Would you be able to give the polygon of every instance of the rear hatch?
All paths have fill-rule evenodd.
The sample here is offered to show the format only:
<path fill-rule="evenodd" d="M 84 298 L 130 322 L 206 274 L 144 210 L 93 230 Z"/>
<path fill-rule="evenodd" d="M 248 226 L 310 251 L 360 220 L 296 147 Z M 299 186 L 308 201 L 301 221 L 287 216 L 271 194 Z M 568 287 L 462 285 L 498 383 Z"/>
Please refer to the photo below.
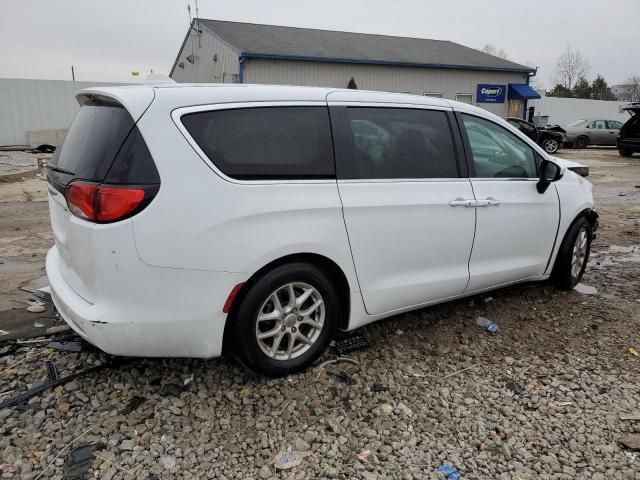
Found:
<path fill-rule="evenodd" d="M 61 274 L 72 289 L 88 302 L 94 303 L 96 292 L 95 256 L 104 252 L 96 251 L 95 235 L 100 233 L 99 224 L 109 224 L 113 228 L 130 228 L 123 221 L 142 210 L 154 198 L 160 183 L 158 172 L 144 140 L 131 115 L 124 106 L 111 98 L 94 95 L 80 95 L 78 99 L 81 107 L 61 145 L 56 150 L 47 168 L 50 216 L 56 246 L 61 258 L 59 266 Z"/>
<path fill-rule="evenodd" d="M 640 143 L 640 102 L 631 102 L 633 103 L 624 104 L 619 107 L 620 112 L 626 111 L 632 116 L 621 128 L 619 138 L 625 141 L 635 143 Z"/>

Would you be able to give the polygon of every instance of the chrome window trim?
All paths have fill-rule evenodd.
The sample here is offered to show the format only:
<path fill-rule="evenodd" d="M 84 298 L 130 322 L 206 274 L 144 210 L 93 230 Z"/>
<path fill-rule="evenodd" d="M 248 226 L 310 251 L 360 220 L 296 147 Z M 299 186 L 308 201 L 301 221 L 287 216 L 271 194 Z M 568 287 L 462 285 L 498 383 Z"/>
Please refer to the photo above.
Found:
<path fill-rule="evenodd" d="M 505 178 L 501 177 L 470 177 L 470 181 L 512 181 L 510 182 L 516 181 L 537 182 L 541 179 L 534 177 L 509 177 Z"/>
<path fill-rule="evenodd" d="M 357 101 L 329 101 L 328 103 L 329 107 L 336 106 L 359 107 L 369 107 L 388 108 L 411 109 L 433 110 L 438 111 L 453 111 L 453 108 L 449 106 L 433 105 L 417 103 L 379 102 Z"/>
<path fill-rule="evenodd" d="M 467 177 L 457 177 L 453 178 L 401 178 L 379 179 L 338 179 L 338 184 L 382 184 L 399 183 L 403 184 L 414 183 L 452 183 L 463 182 L 467 183 L 471 180 Z"/>

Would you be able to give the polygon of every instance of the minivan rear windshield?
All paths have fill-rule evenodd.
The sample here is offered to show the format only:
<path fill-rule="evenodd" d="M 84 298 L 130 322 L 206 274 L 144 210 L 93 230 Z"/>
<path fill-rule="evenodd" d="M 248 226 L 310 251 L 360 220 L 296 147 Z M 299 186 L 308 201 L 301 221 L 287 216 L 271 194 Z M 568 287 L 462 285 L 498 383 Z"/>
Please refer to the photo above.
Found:
<path fill-rule="evenodd" d="M 55 152 L 48 165 L 48 175 L 50 180 L 54 180 L 56 188 L 64 188 L 71 180 L 84 180 L 96 182 L 131 184 L 152 184 L 159 183 L 158 173 L 146 144 L 128 111 L 121 105 L 113 101 L 92 99 L 82 105 L 71 126 L 65 139 Z"/>
<path fill-rule="evenodd" d="M 96 100 L 92 100 L 81 107 L 68 132 L 67 136 L 51 160 L 52 165 L 73 173 L 76 179 L 99 181 L 104 178 L 116 154 L 134 125 L 133 119 L 124 107 L 119 104 Z"/>

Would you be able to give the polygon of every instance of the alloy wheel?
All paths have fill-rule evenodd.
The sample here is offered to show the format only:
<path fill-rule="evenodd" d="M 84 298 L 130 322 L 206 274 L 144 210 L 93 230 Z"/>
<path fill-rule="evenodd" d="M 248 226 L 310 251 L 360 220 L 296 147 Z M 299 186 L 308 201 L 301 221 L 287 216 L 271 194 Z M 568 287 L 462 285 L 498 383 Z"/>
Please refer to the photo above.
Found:
<path fill-rule="evenodd" d="M 552 139 L 545 141 L 544 148 L 547 153 L 555 153 L 558 149 L 558 145 L 559 147 L 557 140 Z"/>
<path fill-rule="evenodd" d="M 574 279 L 578 279 L 586 258 L 588 242 L 587 241 L 587 229 L 583 226 L 577 234 L 572 253 L 571 264 L 571 274 Z"/>
<path fill-rule="evenodd" d="M 319 291 L 309 284 L 300 282 L 293 282 L 284 285 L 273 291 L 263 303 L 258 313 L 257 318 L 255 332 L 258 344 L 263 353 L 275 360 L 290 360 L 303 354 L 311 348 L 320 336 L 325 322 L 325 306 L 323 298 Z"/>

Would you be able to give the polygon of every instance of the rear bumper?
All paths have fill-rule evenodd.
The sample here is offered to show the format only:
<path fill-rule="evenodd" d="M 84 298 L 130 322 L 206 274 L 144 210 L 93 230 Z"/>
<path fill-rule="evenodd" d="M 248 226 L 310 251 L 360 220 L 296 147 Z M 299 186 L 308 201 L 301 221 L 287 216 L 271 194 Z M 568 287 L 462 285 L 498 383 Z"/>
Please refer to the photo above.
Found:
<path fill-rule="evenodd" d="M 186 357 L 207 358 L 220 356 L 226 316 L 222 310 L 226 298 L 240 276 L 234 273 L 172 269 L 151 267 L 138 261 L 132 263 L 128 272 L 101 279 L 104 288 L 98 290 L 94 303 L 90 303 L 77 294 L 63 278 L 59 266 L 61 259 L 56 246 L 47 253 L 46 267 L 54 303 L 61 316 L 78 335 L 109 354 L 129 356 L 162 357 Z"/>

